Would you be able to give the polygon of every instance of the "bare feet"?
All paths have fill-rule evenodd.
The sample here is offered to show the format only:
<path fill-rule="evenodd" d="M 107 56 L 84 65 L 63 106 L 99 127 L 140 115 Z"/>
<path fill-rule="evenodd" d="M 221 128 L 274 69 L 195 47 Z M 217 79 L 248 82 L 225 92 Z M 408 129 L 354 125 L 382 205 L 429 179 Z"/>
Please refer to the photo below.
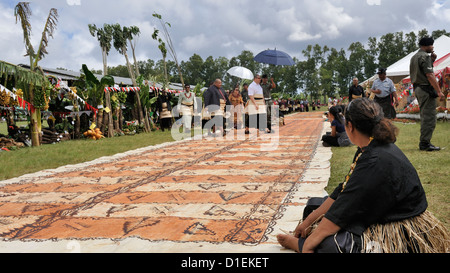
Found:
<path fill-rule="evenodd" d="M 279 234 L 278 236 L 277 234 L 277 239 L 280 245 L 288 249 L 291 249 L 299 253 L 300 252 L 299 249 L 298 243 L 299 239 L 291 235 L 287 235 Z"/>

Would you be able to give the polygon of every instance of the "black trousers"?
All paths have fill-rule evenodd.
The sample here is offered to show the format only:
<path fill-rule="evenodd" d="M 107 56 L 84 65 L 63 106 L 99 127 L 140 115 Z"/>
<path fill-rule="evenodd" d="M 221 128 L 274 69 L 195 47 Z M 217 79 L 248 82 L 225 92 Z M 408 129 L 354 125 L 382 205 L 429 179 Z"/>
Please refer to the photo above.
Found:
<path fill-rule="evenodd" d="M 160 126 L 162 131 L 164 131 L 164 129 L 171 129 L 172 125 L 172 118 L 165 118 L 160 120 Z"/>
<path fill-rule="evenodd" d="M 325 142 L 331 146 L 335 147 L 339 147 L 340 146 L 338 142 L 338 138 L 336 137 L 334 137 L 330 135 L 323 135 L 322 137 L 322 141 Z"/>
<path fill-rule="evenodd" d="M 392 96 L 390 95 L 384 98 L 375 97 L 375 102 L 376 102 L 382 107 L 384 114 L 385 117 L 389 119 L 395 119 L 396 117 L 396 113 L 395 109 L 392 105 Z"/>
<path fill-rule="evenodd" d="M 315 250 L 315 253 L 360 253 L 362 248 L 362 241 L 361 237 L 353 234 L 345 230 L 341 230 L 336 234 L 328 237 L 323 240 Z M 305 220 L 313 211 L 319 207 L 326 201 L 328 197 L 321 198 L 317 197 L 315 198 L 310 198 L 307 203 L 303 215 L 303 220 Z M 300 236 L 298 244 L 300 252 L 302 252 L 303 246 L 307 238 L 301 238 Z"/>
<path fill-rule="evenodd" d="M 316 253 L 361 253 L 362 246 L 362 242 L 361 237 L 344 230 L 341 230 L 336 234 L 328 237 L 324 239 L 314 251 Z M 299 249 L 302 253 L 303 246 L 306 240 L 306 239 L 299 237 Z"/>
<path fill-rule="evenodd" d="M 261 131 L 264 131 L 267 127 L 267 114 L 256 114 L 252 115 L 248 115 L 248 121 L 246 118 L 247 124 L 245 125 L 249 128 L 255 128 Z"/>

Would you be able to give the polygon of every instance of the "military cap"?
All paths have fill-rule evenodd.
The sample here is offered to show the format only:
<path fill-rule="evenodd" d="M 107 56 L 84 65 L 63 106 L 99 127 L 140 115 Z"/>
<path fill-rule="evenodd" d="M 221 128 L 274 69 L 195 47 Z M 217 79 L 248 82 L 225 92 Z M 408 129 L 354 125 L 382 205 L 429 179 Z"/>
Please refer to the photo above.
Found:
<path fill-rule="evenodd" d="M 419 45 L 422 46 L 429 46 L 434 45 L 434 39 L 430 37 L 426 37 L 422 38 L 419 42 Z"/>

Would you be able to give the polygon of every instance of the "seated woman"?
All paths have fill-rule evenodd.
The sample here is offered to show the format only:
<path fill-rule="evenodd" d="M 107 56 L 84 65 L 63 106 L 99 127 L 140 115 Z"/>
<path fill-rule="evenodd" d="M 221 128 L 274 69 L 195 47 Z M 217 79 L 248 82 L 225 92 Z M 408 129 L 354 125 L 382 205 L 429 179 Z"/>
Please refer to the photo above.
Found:
<path fill-rule="evenodd" d="M 330 108 L 328 115 L 328 119 L 331 124 L 331 128 L 332 130 L 331 134 L 323 135 L 322 137 L 323 145 L 326 147 L 334 146 L 332 147 L 342 147 L 352 145 L 346 133 L 345 129 L 344 120 L 340 112 L 338 107 L 334 106 Z"/>
<path fill-rule="evenodd" d="M 449 234 L 445 227 L 427 209 L 428 204 L 422 184 L 414 167 L 400 149 L 394 144 L 398 130 L 389 120 L 385 119 L 381 107 L 376 103 L 366 98 L 353 100 L 348 106 L 345 113 L 347 134 L 352 142 L 359 147 L 350 170 L 344 183 L 340 184 L 318 209 L 309 214 L 304 221 L 299 224 L 292 235 L 277 235 L 278 241 L 284 247 L 305 253 L 314 253 L 344 252 L 349 253 L 372 252 L 399 253 L 412 252 L 427 253 L 431 252 L 446 253 L 449 249 Z M 313 224 L 319 222 L 318 226 Z"/>

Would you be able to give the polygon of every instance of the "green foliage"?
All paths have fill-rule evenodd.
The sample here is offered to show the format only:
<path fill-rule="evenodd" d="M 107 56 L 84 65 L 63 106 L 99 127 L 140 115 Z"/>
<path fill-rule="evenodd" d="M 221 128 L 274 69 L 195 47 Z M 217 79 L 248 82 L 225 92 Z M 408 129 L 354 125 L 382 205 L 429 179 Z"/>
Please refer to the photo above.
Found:
<path fill-rule="evenodd" d="M 107 24 L 104 24 L 103 28 L 99 28 L 94 24 L 89 24 L 88 26 L 90 33 L 93 37 L 96 37 L 99 42 L 101 48 L 105 51 L 106 55 L 108 55 L 111 49 L 112 36 L 113 32 L 112 26 Z"/>
<path fill-rule="evenodd" d="M 104 90 L 106 86 L 114 86 L 114 78 L 108 75 L 103 77 L 100 81 L 97 78 L 88 68 L 84 63 L 82 69 L 85 76 L 86 82 L 86 92 L 82 92 L 83 98 L 91 105 L 95 107 L 99 105 L 103 104 L 104 96 Z"/>
<path fill-rule="evenodd" d="M 72 132 L 74 128 L 74 126 L 66 119 L 64 119 L 63 122 L 56 125 L 55 126 L 56 131 L 60 133 L 68 132 Z"/>
<path fill-rule="evenodd" d="M 139 94 L 142 107 L 147 107 L 147 109 L 150 109 L 152 104 L 151 102 L 150 95 L 150 87 L 146 85 L 143 83 L 144 79 L 144 75 L 140 75 L 137 80 L 137 82 L 140 88 L 140 90 Z"/>
<path fill-rule="evenodd" d="M 17 83 L 28 84 L 32 83 L 36 86 L 43 86 L 47 80 L 44 76 L 39 73 L 33 72 L 27 69 L 8 63 L 0 60 L 0 77 L 8 75 L 12 75 Z"/>

